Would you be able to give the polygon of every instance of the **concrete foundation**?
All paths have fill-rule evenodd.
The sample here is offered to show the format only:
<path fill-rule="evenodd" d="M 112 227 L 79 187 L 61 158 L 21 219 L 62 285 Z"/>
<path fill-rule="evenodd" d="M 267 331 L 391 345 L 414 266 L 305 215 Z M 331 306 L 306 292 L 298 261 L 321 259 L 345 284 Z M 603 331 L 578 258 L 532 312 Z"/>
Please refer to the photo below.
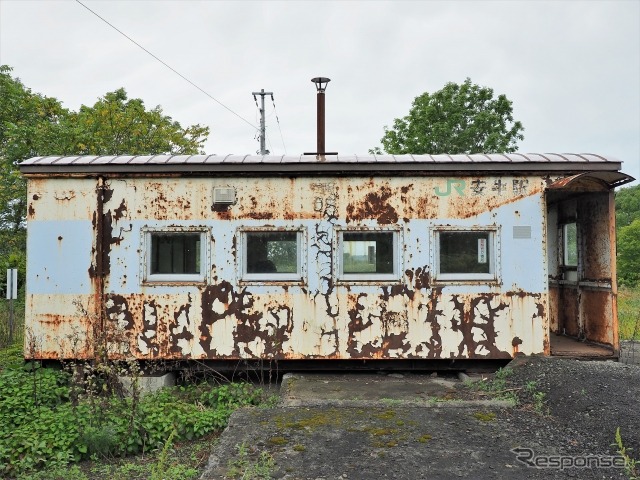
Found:
<path fill-rule="evenodd" d="M 137 387 L 142 395 L 143 394 L 152 393 L 164 387 L 168 387 L 175 386 L 176 380 L 176 375 L 173 371 L 162 375 L 145 375 L 137 377 L 125 376 L 120 376 L 119 378 L 122 383 L 124 390 L 129 394 L 131 394 L 137 381 Z"/>

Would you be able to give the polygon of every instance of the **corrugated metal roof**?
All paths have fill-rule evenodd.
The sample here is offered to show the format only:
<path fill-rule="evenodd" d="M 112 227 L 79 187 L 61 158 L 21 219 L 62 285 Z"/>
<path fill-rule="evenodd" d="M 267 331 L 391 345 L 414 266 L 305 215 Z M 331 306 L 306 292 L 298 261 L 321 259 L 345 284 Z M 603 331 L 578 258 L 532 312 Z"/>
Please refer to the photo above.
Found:
<path fill-rule="evenodd" d="M 427 172 L 469 170 L 494 171 L 578 171 L 593 170 L 618 171 L 622 162 L 614 158 L 595 154 L 519 153 L 504 154 L 406 155 L 328 155 L 320 158 L 313 155 L 285 156 L 229 155 L 184 155 L 114 156 L 59 156 L 33 157 L 21 163 L 20 168 L 23 173 L 137 173 L 206 172 L 317 173 L 383 171 L 422 171 Z"/>

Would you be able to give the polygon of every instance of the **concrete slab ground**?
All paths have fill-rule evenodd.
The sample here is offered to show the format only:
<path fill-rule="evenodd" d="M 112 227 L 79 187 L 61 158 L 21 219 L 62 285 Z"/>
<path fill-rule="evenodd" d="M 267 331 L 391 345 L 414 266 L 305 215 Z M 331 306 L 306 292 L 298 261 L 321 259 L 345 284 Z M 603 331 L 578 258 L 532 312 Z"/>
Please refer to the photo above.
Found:
<path fill-rule="evenodd" d="M 274 409 L 242 409 L 235 412 L 214 450 L 201 480 L 236 478 L 273 478 L 315 480 L 324 479 L 442 479 L 461 478 L 488 479 L 625 478 L 623 468 L 590 464 L 591 468 L 573 464 L 559 468 L 536 468 L 528 458 L 544 463 L 552 459 L 574 462 L 595 455 L 611 460 L 615 452 L 611 450 L 608 432 L 604 441 L 596 442 L 577 434 L 575 428 L 559 422 L 542 409 L 535 411 L 529 406 L 485 397 L 481 392 L 470 395 L 460 379 L 453 377 L 431 377 L 427 375 L 327 374 L 308 374 L 286 376 L 281 388 L 282 403 Z M 545 371 L 536 365 L 526 365 L 517 385 L 511 389 L 522 393 L 532 382 L 526 377 Z M 553 359 L 551 372 L 555 371 L 557 361 Z M 611 371 L 606 376 L 611 382 Z"/>

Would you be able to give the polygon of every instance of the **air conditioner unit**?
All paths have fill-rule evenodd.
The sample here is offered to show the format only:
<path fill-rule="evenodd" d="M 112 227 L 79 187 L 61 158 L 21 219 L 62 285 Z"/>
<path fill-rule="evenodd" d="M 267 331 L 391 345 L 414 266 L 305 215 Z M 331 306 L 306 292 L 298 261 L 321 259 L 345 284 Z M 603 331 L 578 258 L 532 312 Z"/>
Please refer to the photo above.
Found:
<path fill-rule="evenodd" d="M 235 188 L 231 187 L 215 187 L 213 190 L 213 203 L 220 205 L 230 205 L 235 203 L 236 199 L 236 195 Z"/>

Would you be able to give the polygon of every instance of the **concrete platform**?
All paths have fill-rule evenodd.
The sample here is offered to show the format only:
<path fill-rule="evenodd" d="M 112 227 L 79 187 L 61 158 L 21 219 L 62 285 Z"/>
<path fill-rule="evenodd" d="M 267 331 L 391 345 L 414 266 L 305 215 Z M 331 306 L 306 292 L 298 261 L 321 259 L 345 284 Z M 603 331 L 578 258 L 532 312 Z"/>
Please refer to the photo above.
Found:
<path fill-rule="evenodd" d="M 286 374 L 283 378 L 280 391 L 283 407 L 310 406 L 369 407 L 381 407 L 396 405 L 430 407 L 430 406 L 451 407 L 470 405 L 490 405 L 498 407 L 507 407 L 512 406 L 509 401 L 466 399 L 462 393 L 462 381 L 456 376 L 443 376 L 405 373 L 377 374 L 332 374 L 307 373 L 303 374 Z"/>

